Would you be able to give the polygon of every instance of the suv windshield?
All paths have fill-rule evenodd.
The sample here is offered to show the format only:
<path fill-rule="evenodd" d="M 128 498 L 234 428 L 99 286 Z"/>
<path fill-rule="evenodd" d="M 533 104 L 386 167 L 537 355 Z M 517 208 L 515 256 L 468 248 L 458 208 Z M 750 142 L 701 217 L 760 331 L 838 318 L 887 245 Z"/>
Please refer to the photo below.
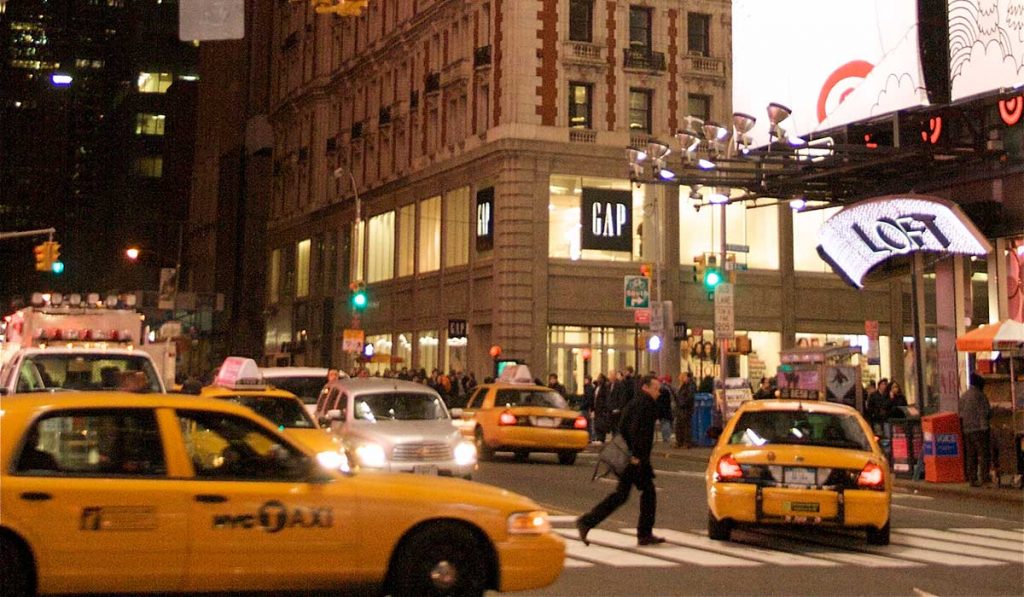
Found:
<path fill-rule="evenodd" d="M 307 411 L 298 401 L 270 396 L 260 396 L 245 395 L 241 396 L 229 396 L 224 398 L 251 409 L 264 418 L 270 421 L 281 429 L 289 429 L 293 428 L 308 429 L 314 428 L 315 426 Z"/>
<path fill-rule="evenodd" d="M 567 409 L 568 405 L 564 398 L 555 391 L 533 390 L 528 390 L 502 389 L 497 392 L 495 403 L 496 406 L 534 406 L 563 409 Z"/>
<path fill-rule="evenodd" d="M 296 395 L 306 404 L 312 405 L 316 403 L 320 392 L 327 383 L 326 375 L 324 376 L 284 376 L 280 377 L 272 376 L 265 376 L 265 381 L 276 388 L 281 389 Z"/>
<path fill-rule="evenodd" d="M 810 445 L 841 448 L 849 448 L 867 451 L 871 450 L 869 442 L 858 421 L 853 415 L 799 411 L 761 411 L 743 413 L 737 422 L 729 439 L 729 444 L 750 446 L 779 445 Z"/>
<path fill-rule="evenodd" d="M 75 390 L 83 391 L 129 389 L 140 392 L 162 392 L 160 380 L 150 360 L 146 355 L 82 354 L 53 353 L 34 355 L 25 359 L 21 364 L 18 374 L 17 392 L 29 392 Z"/>
<path fill-rule="evenodd" d="M 377 394 L 357 395 L 354 400 L 354 418 L 358 420 L 378 421 L 395 420 L 403 420 L 410 421 L 448 419 L 449 416 L 441 400 L 433 394 L 405 392 L 390 392 Z"/>

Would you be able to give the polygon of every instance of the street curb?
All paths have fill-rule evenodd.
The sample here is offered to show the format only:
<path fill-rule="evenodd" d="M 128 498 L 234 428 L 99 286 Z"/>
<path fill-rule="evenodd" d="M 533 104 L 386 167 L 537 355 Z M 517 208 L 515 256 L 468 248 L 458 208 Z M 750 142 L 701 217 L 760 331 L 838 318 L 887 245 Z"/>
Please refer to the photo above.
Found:
<path fill-rule="evenodd" d="M 935 483 L 919 480 L 913 480 L 893 477 L 894 492 L 920 495 L 935 494 L 949 496 L 1019 504 L 1024 505 L 1024 491 L 1011 487 L 1002 488 L 990 487 L 972 487 L 966 483 Z M 652 451 L 652 456 L 697 462 L 704 464 L 708 462 L 712 449 L 707 447 L 683 448 L 664 448 L 656 445 Z M 590 445 L 586 451 L 598 452 L 600 445 Z"/>

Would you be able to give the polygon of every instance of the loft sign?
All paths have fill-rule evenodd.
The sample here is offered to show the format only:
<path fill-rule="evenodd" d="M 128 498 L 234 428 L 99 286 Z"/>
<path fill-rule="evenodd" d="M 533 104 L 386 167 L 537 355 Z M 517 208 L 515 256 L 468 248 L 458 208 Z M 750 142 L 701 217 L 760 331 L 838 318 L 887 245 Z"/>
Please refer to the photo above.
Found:
<path fill-rule="evenodd" d="M 937 197 L 911 195 L 880 197 L 855 204 L 842 210 L 826 221 L 819 232 L 818 254 L 846 281 L 857 288 L 863 288 L 863 279 L 871 269 L 894 257 L 920 252 L 985 256 L 991 249 L 990 244 L 955 203 Z"/>
<path fill-rule="evenodd" d="M 581 249 L 587 249 L 613 251 L 632 251 L 633 240 L 632 235 L 632 193 L 628 190 L 582 188 L 581 202 Z"/>

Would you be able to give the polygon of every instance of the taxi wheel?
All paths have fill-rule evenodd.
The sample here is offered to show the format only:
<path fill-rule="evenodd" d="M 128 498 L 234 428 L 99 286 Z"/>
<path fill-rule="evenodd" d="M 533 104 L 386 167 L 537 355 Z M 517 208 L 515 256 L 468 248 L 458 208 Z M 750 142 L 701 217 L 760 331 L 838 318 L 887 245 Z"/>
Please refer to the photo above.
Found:
<path fill-rule="evenodd" d="M 730 539 L 732 528 L 731 522 L 727 520 L 717 520 L 709 509 L 708 516 L 708 535 L 710 539 L 720 541 L 727 541 Z"/>
<path fill-rule="evenodd" d="M 577 456 L 577 452 L 562 452 L 558 454 L 558 460 L 560 464 L 565 465 L 572 465 L 575 463 Z"/>
<path fill-rule="evenodd" d="M 870 545 L 890 545 L 890 524 L 888 521 L 881 529 L 877 529 L 874 527 L 867 527 L 867 543 Z"/>
<path fill-rule="evenodd" d="M 20 544 L 17 543 L 6 537 L 0 537 L 0 593 L 16 597 L 34 595 L 32 572 L 32 563 Z"/>
<path fill-rule="evenodd" d="M 390 574 L 390 594 L 395 595 L 440 596 L 482 596 L 488 585 L 489 569 L 487 559 L 488 547 L 480 542 L 471 530 L 459 524 L 442 523 L 431 525 L 418 531 L 404 541 L 394 557 Z"/>
<path fill-rule="evenodd" d="M 489 447 L 485 442 L 482 428 L 477 427 L 474 434 L 475 438 L 475 442 L 479 458 L 486 461 L 493 459 L 494 454 L 494 450 Z"/>

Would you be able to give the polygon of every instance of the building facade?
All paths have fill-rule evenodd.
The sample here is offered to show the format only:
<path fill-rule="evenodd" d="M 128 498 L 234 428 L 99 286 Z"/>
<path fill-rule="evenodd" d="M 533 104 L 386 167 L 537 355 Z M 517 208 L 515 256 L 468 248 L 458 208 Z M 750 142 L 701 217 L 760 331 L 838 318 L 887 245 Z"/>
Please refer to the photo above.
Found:
<path fill-rule="evenodd" d="M 378 1 L 357 19 L 318 15 L 305 3 L 277 3 L 272 22 L 269 117 L 273 132 L 273 160 L 268 211 L 264 356 L 267 361 L 352 366 L 357 356 L 343 351 L 343 330 L 360 328 L 373 349 L 361 358 L 372 369 L 464 369 L 481 377 L 495 372 L 495 357 L 527 363 L 538 377 L 553 371 L 575 393 L 585 375 L 631 366 L 641 371 L 715 373 L 719 357 L 711 347 L 715 311 L 694 271 L 695 258 L 719 250 L 722 210 L 704 207 L 707 189 L 632 183 L 624 149 L 671 138 L 691 117 L 729 123 L 733 109 L 759 114 L 764 106 L 731 106 L 731 3 L 724 1 L 496 0 Z M 794 212 L 785 201 L 731 203 L 725 211 L 727 240 L 735 260 L 735 329 L 750 340 L 727 357 L 731 374 L 754 378 L 775 373 L 780 349 L 798 344 L 865 344 L 865 321 L 879 323 L 881 365 L 862 368 L 865 376 L 904 378 L 904 335 L 910 331 L 909 284 L 898 278 L 854 292 L 842 283 L 815 253 L 816 232 L 830 210 Z M 649 324 L 625 303 L 624 278 L 651 269 L 651 299 L 672 303 L 661 350 L 651 350 Z M 366 282 L 370 306 L 355 315 L 348 306 L 349 282 Z"/>

